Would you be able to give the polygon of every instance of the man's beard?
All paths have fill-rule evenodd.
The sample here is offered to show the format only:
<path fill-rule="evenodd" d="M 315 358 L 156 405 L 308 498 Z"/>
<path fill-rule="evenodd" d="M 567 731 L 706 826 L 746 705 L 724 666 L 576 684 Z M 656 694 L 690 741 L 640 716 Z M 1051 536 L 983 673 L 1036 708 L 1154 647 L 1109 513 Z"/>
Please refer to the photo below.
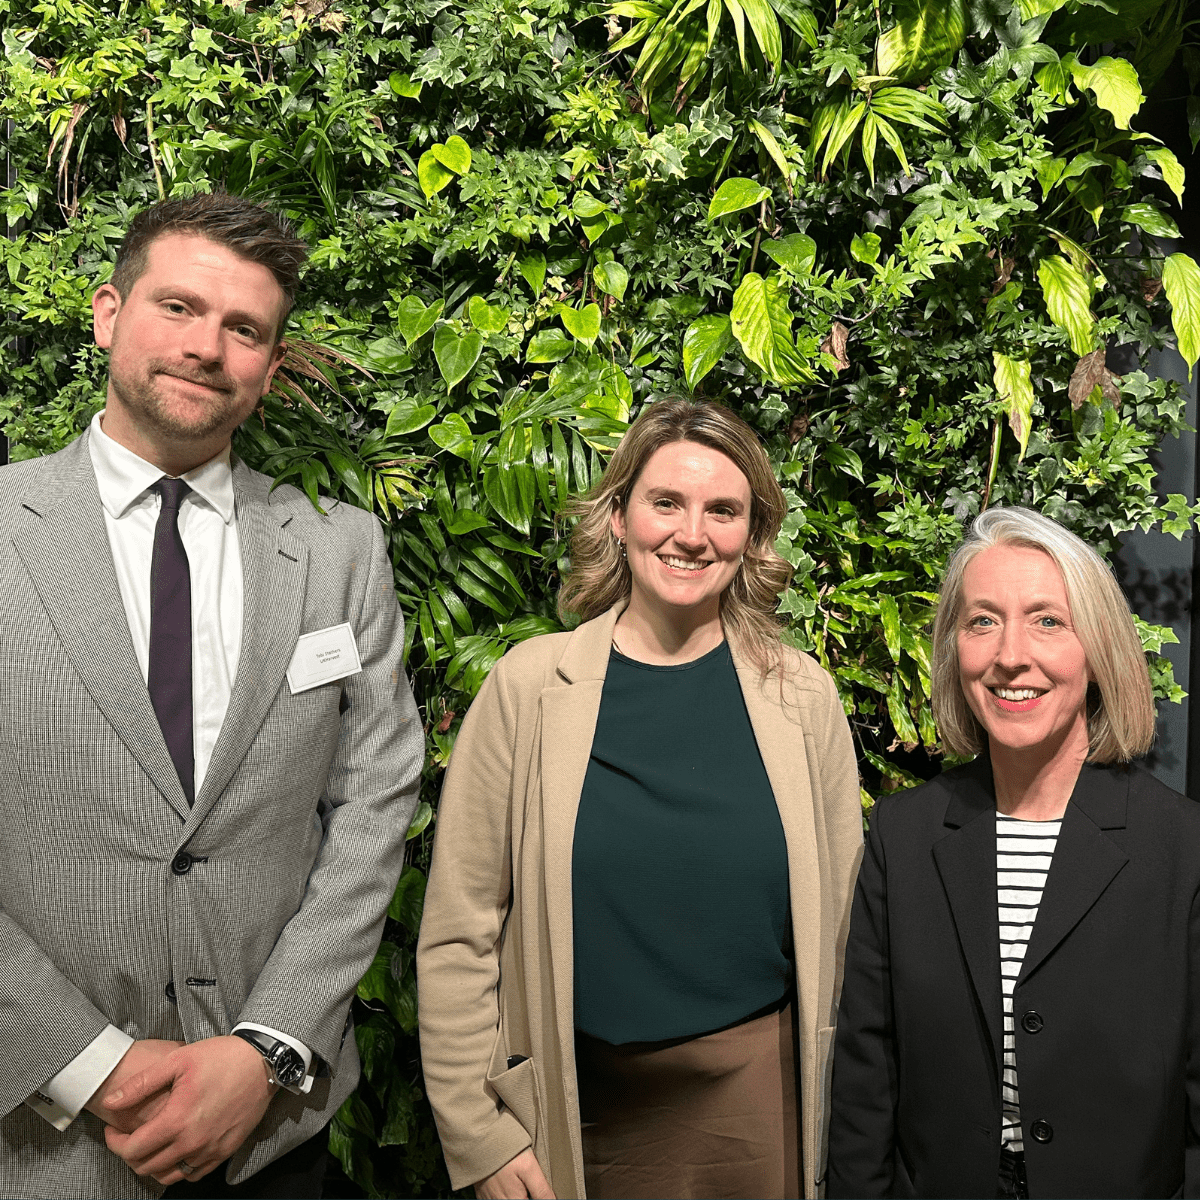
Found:
<path fill-rule="evenodd" d="M 225 373 L 201 374 L 162 360 L 142 360 L 141 367 L 145 374 L 136 380 L 125 373 L 118 374 L 110 368 L 110 384 L 124 406 L 152 430 L 173 440 L 205 441 L 223 429 L 240 424 L 240 415 L 245 401 L 237 394 L 234 382 Z M 211 388 L 220 389 L 211 393 L 211 400 L 200 416 L 189 420 L 181 419 L 169 410 L 168 402 L 157 386 L 157 376 L 166 374 Z"/>

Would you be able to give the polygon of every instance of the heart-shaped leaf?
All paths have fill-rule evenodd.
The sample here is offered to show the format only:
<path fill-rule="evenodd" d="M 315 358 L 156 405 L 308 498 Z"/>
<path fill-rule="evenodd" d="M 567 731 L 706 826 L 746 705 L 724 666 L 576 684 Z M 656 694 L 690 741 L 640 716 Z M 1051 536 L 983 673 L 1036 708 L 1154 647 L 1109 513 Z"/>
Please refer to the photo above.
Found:
<path fill-rule="evenodd" d="M 544 286 L 547 268 L 545 256 L 538 251 L 525 257 L 519 264 L 519 271 L 530 287 L 535 297 L 539 297 Z"/>
<path fill-rule="evenodd" d="M 852 238 L 851 247 L 851 255 L 858 261 L 867 265 L 872 264 L 877 261 L 882 242 L 879 236 L 871 231 L 860 236 L 856 235 Z"/>
<path fill-rule="evenodd" d="M 427 307 L 418 297 L 410 295 L 400 302 L 397 309 L 396 324 L 406 343 L 410 347 L 434 326 L 444 307 L 444 301 L 440 299 Z"/>
<path fill-rule="evenodd" d="M 462 458 L 469 459 L 474 445 L 473 438 L 464 418 L 460 414 L 450 413 L 443 421 L 429 429 L 429 436 L 438 446 Z"/>
<path fill-rule="evenodd" d="M 430 198 L 449 184 L 454 179 L 454 173 L 445 167 L 437 158 L 432 150 L 427 150 L 421 157 L 418 163 L 418 179 L 423 192 L 426 198 Z"/>
<path fill-rule="evenodd" d="M 752 206 L 759 203 L 770 194 L 769 189 L 747 178 L 735 177 L 724 181 L 711 199 L 707 217 L 710 221 Z"/>
<path fill-rule="evenodd" d="M 418 405 L 414 399 L 408 398 L 399 402 L 389 413 L 385 433 L 387 437 L 405 435 L 424 428 L 436 415 L 436 409 L 431 405 Z"/>
<path fill-rule="evenodd" d="M 483 346 L 483 335 L 474 330 L 460 336 L 448 325 L 443 325 L 435 332 L 433 345 L 435 357 L 441 374 L 448 388 L 452 388 L 468 374 L 479 359 Z"/>
<path fill-rule="evenodd" d="M 531 364 L 557 362 L 568 357 L 572 352 L 574 345 L 573 340 L 558 330 L 551 329 L 538 332 L 530 341 L 525 356 L 525 361 Z"/>
<path fill-rule="evenodd" d="M 765 254 L 778 264 L 797 274 L 806 274 L 810 272 L 815 261 L 817 248 L 814 240 L 806 234 L 796 233 L 777 239 L 766 240 L 762 244 L 761 248 Z"/>
<path fill-rule="evenodd" d="M 407 98 L 419 98 L 423 86 L 422 82 L 414 82 L 408 74 L 394 71 L 389 77 L 389 84 L 394 94 Z"/>
<path fill-rule="evenodd" d="M 607 212 L 608 206 L 587 193 L 580 192 L 576 194 L 572 202 L 572 209 L 582 220 L 591 220 Z"/>
<path fill-rule="evenodd" d="M 486 335 L 499 333 L 506 328 L 510 311 L 502 307 L 489 305 L 480 296 L 472 296 L 468 305 L 468 315 L 472 325 Z"/>
<path fill-rule="evenodd" d="M 394 374 L 408 370 L 412 365 L 411 357 L 397 339 L 388 337 L 376 339 L 367 345 L 365 353 L 362 357 L 362 365 L 373 371 Z"/>
<path fill-rule="evenodd" d="M 1130 129 L 1130 119 L 1139 109 L 1145 98 L 1141 91 L 1139 77 L 1133 64 L 1126 59 L 1104 56 L 1088 67 L 1071 55 L 1063 60 L 1071 71 L 1076 86 L 1093 92 L 1098 106 L 1110 113 L 1117 128 L 1126 130 Z"/>
<path fill-rule="evenodd" d="M 446 144 L 436 143 L 432 146 L 430 151 L 442 166 L 458 175 L 464 175 L 469 171 L 472 160 L 471 150 L 465 140 L 457 135 L 453 135 L 447 139 Z"/>
<path fill-rule="evenodd" d="M 605 292 L 615 298 L 618 302 L 622 300 L 626 291 L 629 281 L 629 273 L 623 265 L 615 261 L 609 261 L 597 265 L 593 271 L 593 277 L 598 287 Z"/>
<path fill-rule="evenodd" d="M 694 389 L 703 378 L 717 363 L 734 341 L 730 318 L 726 315 L 709 315 L 698 319 L 689 327 L 684 336 L 682 354 L 686 380 L 690 388 Z"/>
<path fill-rule="evenodd" d="M 601 317 L 600 306 L 592 302 L 579 311 L 564 304 L 558 305 L 558 312 L 565 329 L 577 340 L 588 345 L 594 343 L 600 331 Z"/>

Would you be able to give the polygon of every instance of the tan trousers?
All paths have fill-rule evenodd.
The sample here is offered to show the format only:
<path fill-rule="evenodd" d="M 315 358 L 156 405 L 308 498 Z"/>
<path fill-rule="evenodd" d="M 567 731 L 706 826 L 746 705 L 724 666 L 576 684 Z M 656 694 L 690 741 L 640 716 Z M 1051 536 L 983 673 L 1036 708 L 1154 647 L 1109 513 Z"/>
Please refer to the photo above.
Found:
<path fill-rule="evenodd" d="M 586 1186 L 588 1200 L 690 1200 L 749 1197 L 782 1200 L 799 1196 L 799 1121 L 795 1067 L 797 1050 L 792 1005 L 784 1009 L 719 1032 L 681 1042 L 640 1043 L 617 1047 L 579 1033 L 576 1046 Z"/>

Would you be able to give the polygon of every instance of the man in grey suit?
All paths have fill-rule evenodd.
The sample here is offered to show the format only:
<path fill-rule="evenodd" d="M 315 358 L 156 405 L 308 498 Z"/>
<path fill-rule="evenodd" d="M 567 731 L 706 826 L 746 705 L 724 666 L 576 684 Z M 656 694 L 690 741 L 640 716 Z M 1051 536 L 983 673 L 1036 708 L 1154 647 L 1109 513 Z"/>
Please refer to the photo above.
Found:
<path fill-rule="evenodd" d="M 111 352 L 107 406 L 83 436 L 58 454 L 0 469 L 0 1187 L 0 1196 L 319 1196 L 326 1124 L 357 1082 L 359 1063 L 348 1011 L 356 985 L 372 959 L 401 866 L 423 758 L 423 733 L 402 664 L 403 628 L 380 524 L 366 512 L 325 501 L 322 514 L 298 491 L 253 472 L 230 454 L 230 435 L 257 407 L 285 353 L 281 335 L 306 250 L 282 220 L 241 198 L 217 194 L 161 204 L 134 219 L 112 278 L 93 297 L 95 340 Z"/>

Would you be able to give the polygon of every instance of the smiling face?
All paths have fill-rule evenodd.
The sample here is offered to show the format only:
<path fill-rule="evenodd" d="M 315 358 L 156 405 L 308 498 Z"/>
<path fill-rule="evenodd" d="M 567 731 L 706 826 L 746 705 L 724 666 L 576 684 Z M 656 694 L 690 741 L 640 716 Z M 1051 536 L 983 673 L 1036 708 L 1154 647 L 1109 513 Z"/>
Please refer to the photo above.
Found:
<path fill-rule="evenodd" d="M 93 301 L 96 343 L 110 350 L 110 373 L 104 431 L 143 457 L 168 469 L 162 458 L 198 465 L 224 448 L 237 426 L 249 416 L 267 390 L 286 348 L 275 336 L 284 312 L 284 293 L 268 268 L 243 258 L 226 247 L 195 234 L 167 233 L 148 245 L 146 268 L 123 299 L 111 283 L 98 289 Z"/>
<path fill-rule="evenodd" d="M 649 458 L 634 483 L 627 505 L 612 515 L 613 534 L 624 539 L 632 580 L 631 605 L 667 618 L 685 611 L 694 617 L 710 608 L 712 620 L 718 617 L 720 597 L 736 574 L 750 534 L 751 490 L 746 476 L 725 454 L 696 443 L 681 441 L 662 446 Z"/>
<path fill-rule="evenodd" d="M 960 681 L 966 700 L 987 733 L 992 751 L 1035 749 L 1088 751 L 1086 695 L 1091 676 L 1082 644 L 1075 631 L 1062 574 L 1053 559 L 1042 550 L 1002 544 L 983 550 L 970 561 L 963 575 L 961 615 L 957 635 Z"/>

